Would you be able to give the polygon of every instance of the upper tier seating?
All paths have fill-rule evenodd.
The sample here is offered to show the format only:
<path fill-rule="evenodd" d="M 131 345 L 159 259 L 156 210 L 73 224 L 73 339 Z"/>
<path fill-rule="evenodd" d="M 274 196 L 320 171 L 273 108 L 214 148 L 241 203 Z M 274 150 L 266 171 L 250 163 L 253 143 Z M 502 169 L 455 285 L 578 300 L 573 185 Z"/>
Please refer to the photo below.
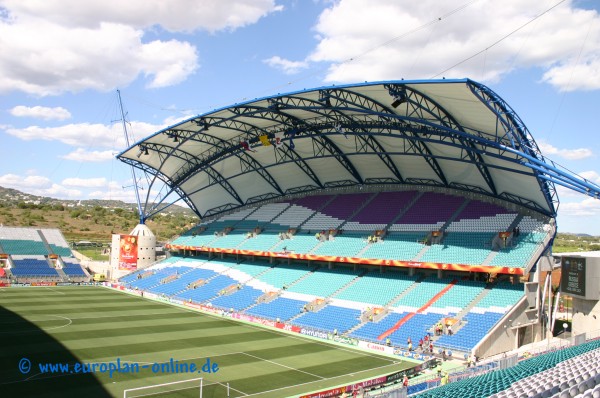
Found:
<path fill-rule="evenodd" d="M 400 192 L 360 193 L 310 196 L 278 203 L 270 203 L 223 216 L 213 222 L 204 224 L 172 241 L 175 245 L 204 246 L 215 248 L 281 253 L 285 251 L 294 254 L 308 254 L 317 256 L 356 257 L 378 260 L 392 260 L 455 264 L 496 266 L 524 268 L 530 263 L 547 236 L 543 222 L 527 216 L 522 217 L 514 211 L 493 203 L 437 192 L 399 191 Z M 498 232 L 510 232 L 518 219 L 521 235 L 508 239 L 508 247 L 498 249 Z M 314 238 L 315 233 L 338 229 L 334 238 L 323 241 Z M 380 241 L 370 243 L 365 238 L 382 229 L 386 230 Z M 283 239 L 281 234 L 290 228 L 297 229 L 291 239 Z M 234 228 L 226 236 L 216 234 L 228 227 Z M 249 237 L 248 233 L 259 226 L 261 232 Z M 441 239 L 437 239 L 432 233 L 441 231 Z"/>
<path fill-rule="evenodd" d="M 338 236 L 331 240 L 324 241 L 311 251 L 311 254 L 316 254 L 338 256 L 342 256 L 355 257 L 361 250 L 365 248 L 366 241 L 363 237 L 349 233 L 344 233 L 344 235 Z"/>
<path fill-rule="evenodd" d="M 61 230 L 55 229 L 40 229 L 41 232 L 46 240 L 52 251 L 54 253 L 64 257 L 73 257 L 73 254 L 67 242 L 60 231 Z"/>
<path fill-rule="evenodd" d="M 512 239 L 513 245 L 506 248 L 501 248 L 496 256 L 490 261 L 490 265 L 506 266 L 511 267 L 525 267 L 528 263 L 534 253 L 540 246 L 547 234 L 543 232 L 531 232 L 527 233 L 521 232 L 521 235 Z"/>
<path fill-rule="evenodd" d="M 5 253 L 13 255 L 45 255 L 49 254 L 48 249 L 42 240 L 38 230 L 29 228 L 9 227 L 0 227 L 0 247 L 3 251 Z"/>
<path fill-rule="evenodd" d="M 369 244 L 366 250 L 362 253 L 361 257 L 367 258 L 378 259 L 411 260 L 426 246 L 422 243 L 426 237 L 423 233 L 391 233 L 385 237 L 382 241 Z"/>
<path fill-rule="evenodd" d="M 442 243 L 432 245 L 424 254 L 419 261 L 428 262 L 434 262 L 460 264 L 470 264 L 477 265 L 482 264 L 491 251 L 491 244 L 495 234 L 491 233 L 449 232 L 443 239 Z"/>
<path fill-rule="evenodd" d="M 464 203 L 465 199 L 461 197 L 432 192 L 425 192 L 408 210 L 405 214 L 390 227 L 390 231 L 430 231 L 439 230 L 445 223 L 457 210 Z"/>
<path fill-rule="evenodd" d="M 320 209 L 326 203 L 334 197 L 330 195 L 319 195 L 317 196 L 310 196 L 298 199 L 282 213 L 273 220 L 273 223 L 284 225 L 294 228 L 298 227 L 314 214 L 316 210 Z"/>
<path fill-rule="evenodd" d="M 326 205 L 323 209 L 316 213 L 313 217 L 309 219 L 302 225 L 302 229 L 307 230 L 312 230 L 316 231 L 332 229 L 336 229 L 366 202 L 370 200 L 373 195 L 374 194 L 358 193 L 356 194 L 352 194 L 340 195 L 336 197 Z"/>
<path fill-rule="evenodd" d="M 493 232 L 508 231 L 510 226 L 517 216 L 517 212 L 509 212 L 507 209 L 497 205 L 472 199 L 460 213 L 446 229 L 446 231 L 459 231 L 482 232 Z"/>
<path fill-rule="evenodd" d="M 405 207 L 413 200 L 416 195 L 416 191 L 402 191 L 398 192 L 381 192 L 362 209 L 350 220 L 342 228 L 347 231 L 364 231 L 371 232 L 382 229 L 392 222 Z"/>
<path fill-rule="evenodd" d="M 312 234 L 297 233 L 290 239 L 280 240 L 270 251 L 276 252 L 283 251 L 284 247 L 288 251 L 293 253 L 306 254 L 310 252 L 316 245 L 320 243 Z"/>
<path fill-rule="evenodd" d="M 328 297 L 343 286 L 357 277 L 358 272 L 345 268 L 330 269 L 322 268 L 315 272 L 314 272 L 289 287 L 288 291 L 312 295 L 322 297 Z"/>
<path fill-rule="evenodd" d="M 336 299 L 340 299 L 370 304 L 376 306 L 384 306 L 415 282 L 416 276 L 410 276 L 406 273 L 396 272 L 390 272 L 382 274 L 372 271 L 361 277 L 354 283 L 334 296 Z"/>
<path fill-rule="evenodd" d="M 311 272 L 311 269 L 306 268 L 306 267 L 282 265 L 278 265 L 271 270 L 260 275 L 258 279 L 263 282 L 270 284 L 276 289 L 281 289 Z"/>

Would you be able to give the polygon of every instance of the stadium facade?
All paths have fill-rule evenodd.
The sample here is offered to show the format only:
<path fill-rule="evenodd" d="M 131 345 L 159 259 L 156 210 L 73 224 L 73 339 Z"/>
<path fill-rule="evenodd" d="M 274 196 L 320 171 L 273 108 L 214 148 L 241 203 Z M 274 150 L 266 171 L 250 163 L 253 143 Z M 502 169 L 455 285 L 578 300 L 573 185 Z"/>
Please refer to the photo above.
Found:
<path fill-rule="evenodd" d="M 395 312 L 405 315 L 375 337 L 378 342 L 398 332 L 409 320 L 406 314 L 431 313 L 433 304 L 467 278 L 482 283 L 509 283 L 507 297 L 516 289 L 518 298 L 498 305 L 499 316 L 486 330 L 486 337 L 461 347 L 461 352 L 489 355 L 546 337 L 541 321 L 547 314 L 541 305 L 546 272 L 553 270 L 550 249 L 556 232 L 557 184 L 598 198 L 600 187 L 546 160 L 522 120 L 502 98 L 486 86 L 468 79 L 444 80 L 392 81 L 323 87 L 256 99 L 205 113 L 159 131 L 124 150 L 117 158 L 149 175 L 148 195 L 160 189 L 159 199 L 147 195 L 142 218 L 150 217 L 166 207 L 168 200 L 178 195 L 201 219 L 201 223 L 167 245 L 177 255 L 243 263 L 258 262 L 269 267 L 306 265 L 310 272 L 349 272 L 353 276 L 334 291 L 304 289 L 300 277 L 285 284 L 256 285 L 259 293 L 296 299 L 319 310 L 345 295 L 341 292 L 376 272 L 385 275 L 396 270 L 420 285 L 428 286 L 431 277 L 448 284 L 441 289 L 436 288 L 408 306 L 397 294 L 382 302 L 372 297 L 356 298 L 355 308 L 368 318 L 344 330 L 345 336 L 363 328 L 373 314 L 377 323 Z M 470 301 L 444 307 L 433 322 L 443 319 L 462 324 L 468 312 L 474 318 L 485 295 L 479 292 Z M 230 284 L 245 286 L 251 279 L 242 278 Z M 382 315 L 372 313 L 375 303 L 383 308 Z M 203 296 L 205 305 L 215 299 Z"/>

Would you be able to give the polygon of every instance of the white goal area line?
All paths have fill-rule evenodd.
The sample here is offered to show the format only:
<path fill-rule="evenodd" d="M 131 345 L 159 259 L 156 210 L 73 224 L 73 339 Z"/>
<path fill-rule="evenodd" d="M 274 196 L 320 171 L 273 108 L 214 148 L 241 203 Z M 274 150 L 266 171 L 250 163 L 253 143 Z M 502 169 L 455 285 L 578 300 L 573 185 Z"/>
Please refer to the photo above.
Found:
<path fill-rule="evenodd" d="M 199 394 L 199 398 L 202 398 L 203 384 L 203 378 L 197 378 L 166 383 L 151 385 L 147 386 L 128 389 L 125 389 L 123 393 L 123 398 L 128 398 L 127 394 L 131 392 L 150 389 L 179 384 L 186 383 L 190 383 L 198 381 Z M 192 387 L 182 388 L 170 390 L 167 390 L 171 392 L 179 390 L 195 388 L 197 387 L 195 386 Z M 157 393 L 152 393 L 144 395 L 139 396 L 154 395 L 161 392 L 155 392 Z M 167 392 L 166 390 L 162 392 Z"/>

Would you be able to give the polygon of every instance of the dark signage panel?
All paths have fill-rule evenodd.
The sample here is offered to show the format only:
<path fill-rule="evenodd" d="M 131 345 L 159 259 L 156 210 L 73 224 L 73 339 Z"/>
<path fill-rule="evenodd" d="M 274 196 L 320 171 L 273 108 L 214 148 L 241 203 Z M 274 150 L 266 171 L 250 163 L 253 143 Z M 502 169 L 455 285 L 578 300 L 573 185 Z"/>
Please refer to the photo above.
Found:
<path fill-rule="evenodd" d="M 564 294 L 572 295 L 585 296 L 586 266 L 586 259 L 584 258 L 563 257 L 561 267 L 562 271 L 561 280 L 561 289 Z"/>

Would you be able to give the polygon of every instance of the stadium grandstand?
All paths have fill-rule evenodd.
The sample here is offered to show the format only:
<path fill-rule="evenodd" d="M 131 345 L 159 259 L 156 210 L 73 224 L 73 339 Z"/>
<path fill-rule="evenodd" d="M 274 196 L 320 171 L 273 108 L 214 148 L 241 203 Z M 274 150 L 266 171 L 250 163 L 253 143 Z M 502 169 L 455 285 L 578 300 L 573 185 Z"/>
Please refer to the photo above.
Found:
<path fill-rule="evenodd" d="M 486 86 L 468 79 L 419 81 L 393 81 L 317 88 L 252 100 L 196 116 L 142 139 L 118 155 L 119 159 L 146 174 L 150 183 L 140 213 L 141 223 L 163 210 L 175 195 L 196 213 L 202 221 L 167 244 L 168 258 L 137 267 L 134 261 L 118 263 L 124 275 L 106 286 L 138 295 L 290 333 L 417 363 L 413 368 L 340 387 L 332 381 L 329 388 L 307 393 L 302 397 L 344 396 L 355 389 L 365 396 L 396 397 L 600 397 L 599 337 L 598 298 L 588 300 L 586 326 L 571 325 L 571 339 L 554 340 L 556 310 L 547 306 L 552 273 L 562 266 L 551 255 L 559 200 L 555 185 L 598 198 L 600 187 L 546 159 L 520 118 L 501 97 Z M 59 231 L 2 228 L 0 246 L 7 278 L 27 277 L 18 273 L 46 268 L 40 277 L 58 280 L 65 277 L 69 248 L 61 245 Z M 21 240 L 28 242 L 28 265 L 19 265 L 26 253 L 20 249 Z M 129 250 L 133 240 L 124 235 L 116 242 Z M 411 376 L 409 386 L 402 386 L 403 376 Z M 61 267 L 51 266 L 55 254 Z M 148 196 L 160 190 L 160 198 Z M 16 239 L 17 232 L 30 234 Z"/>
<path fill-rule="evenodd" d="M 74 255 L 60 230 L 48 228 L 41 229 L 18 227 L 10 227 L 0 226 L 0 283 L 7 286 L 11 283 L 22 284 L 44 285 L 48 286 L 65 283 L 74 283 L 89 282 L 90 276 Z"/>

